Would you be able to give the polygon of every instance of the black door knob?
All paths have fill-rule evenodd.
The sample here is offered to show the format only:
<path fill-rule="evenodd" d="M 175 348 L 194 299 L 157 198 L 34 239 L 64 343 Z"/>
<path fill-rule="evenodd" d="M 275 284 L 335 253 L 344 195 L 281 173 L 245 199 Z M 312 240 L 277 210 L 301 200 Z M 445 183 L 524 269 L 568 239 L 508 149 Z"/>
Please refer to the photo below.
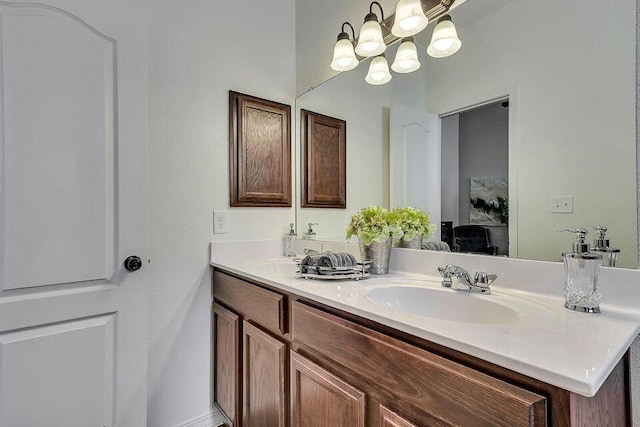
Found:
<path fill-rule="evenodd" d="M 124 266 L 127 271 L 132 272 L 139 270 L 142 266 L 142 260 L 137 256 L 130 256 L 126 258 L 124 262 Z"/>

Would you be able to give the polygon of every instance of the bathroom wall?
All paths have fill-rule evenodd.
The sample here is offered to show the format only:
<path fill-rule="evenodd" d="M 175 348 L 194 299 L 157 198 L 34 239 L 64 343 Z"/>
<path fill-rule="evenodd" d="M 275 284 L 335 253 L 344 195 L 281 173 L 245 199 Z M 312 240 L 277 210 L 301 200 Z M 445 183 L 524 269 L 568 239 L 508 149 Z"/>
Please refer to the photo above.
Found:
<path fill-rule="evenodd" d="M 211 365 L 209 241 L 220 239 L 247 240 L 279 238 L 294 219 L 294 208 L 228 209 L 228 90 L 235 90 L 293 105 L 295 90 L 295 47 L 294 0 L 228 2 L 155 0 L 153 4 L 149 42 L 149 230 L 150 274 L 148 426 L 176 426 L 210 412 Z M 213 209 L 229 210 L 229 235 L 212 235 Z"/>
<path fill-rule="evenodd" d="M 510 2 L 495 11 L 470 22 L 460 22 L 458 29 L 463 45 L 459 52 L 446 60 L 426 60 L 424 64 L 427 71 L 427 110 L 438 112 L 450 111 L 508 94 L 512 96 L 514 148 L 510 186 L 517 186 L 517 257 L 555 261 L 570 241 L 553 230 L 591 224 L 611 224 L 609 238 L 622 250 L 621 259 L 623 265 L 637 265 L 637 210 L 634 201 L 637 191 L 634 176 L 636 170 L 635 135 L 634 93 L 630 90 L 635 81 L 634 40 L 635 16 L 632 3 L 623 2 L 603 13 L 601 6 L 591 0 L 578 7 L 572 2 L 545 0 L 534 2 L 520 0 Z M 550 214 L 550 196 L 573 195 L 574 201 L 573 214 Z M 567 28 L 567 32 L 544 30 L 546 28 Z M 611 171 L 601 180 L 597 171 Z M 584 85 L 584 79 L 598 84 Z M 595 21 L 599 31 L 591 30 Z M 591 55 L 575 54 L 587 50 Z M 611 129 L 616 129 L 615 137 L 611 137 Z M 459 9 L 461 15 L 466 5 Z"/>
<path fill-rule="evenodd" d="M 364 207 L 374 204 L 389 208 L 389 117 L 391 104 L 395 102 L 424 110 L 425 76 L 423 68 L 406 75 L 395 74 L 391 82 L 381 86 L 370 86 L 364 79 L 368 70 L 368 63 L 364 63 L 354 70 L 337 76 L 328 84 L 322 85 L 296 99 L 296 109 L 305 109 L 346 120 L 347 171 L 347 209 L 329 209 L 305 208 L 298 211 L 299 232 L 301 236 L 307 223 L 319 223 L 315 228 L 319 239 L 344 241 L 345 237 L 344 232 L 352 214 Z M 391 62 L 395 55 L 395 48 L 387 56 Z M 300 135 L 298 120 L 296 135 Z"/>

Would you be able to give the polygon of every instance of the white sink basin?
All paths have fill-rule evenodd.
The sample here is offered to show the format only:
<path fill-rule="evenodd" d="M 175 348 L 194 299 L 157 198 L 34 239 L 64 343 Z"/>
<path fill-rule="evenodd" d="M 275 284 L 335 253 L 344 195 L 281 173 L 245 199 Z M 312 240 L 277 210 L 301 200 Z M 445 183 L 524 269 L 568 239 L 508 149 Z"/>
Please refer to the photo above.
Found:
<path fill-rule="evenodd" d="M 369 300 L 381 306 L 390 308 L 396 311 L 444 320 L 467 323 L 488 324 L 511 323 L 518 321 L 520 317 L 517 311 L 508 306 L 495 301 L 498 297 L 494 295 L 478 295 L 467 292 L 441 288 L 431 288 L 415 286 L 395 285 L 396 286 L 378 287 L 369 290 L 365 295 Z"/>

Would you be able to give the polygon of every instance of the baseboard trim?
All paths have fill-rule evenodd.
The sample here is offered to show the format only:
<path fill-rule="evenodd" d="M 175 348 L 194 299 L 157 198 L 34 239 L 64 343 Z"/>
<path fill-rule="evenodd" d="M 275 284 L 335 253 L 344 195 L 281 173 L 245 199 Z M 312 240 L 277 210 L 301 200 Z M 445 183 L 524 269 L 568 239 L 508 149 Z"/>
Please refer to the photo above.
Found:
<path fill-rule="evenodd" d="M 176 427 L 217 427 L 223 425 L 223 419 L 215 408 L 209 412 L 191 420 L 181 424 Z"/>

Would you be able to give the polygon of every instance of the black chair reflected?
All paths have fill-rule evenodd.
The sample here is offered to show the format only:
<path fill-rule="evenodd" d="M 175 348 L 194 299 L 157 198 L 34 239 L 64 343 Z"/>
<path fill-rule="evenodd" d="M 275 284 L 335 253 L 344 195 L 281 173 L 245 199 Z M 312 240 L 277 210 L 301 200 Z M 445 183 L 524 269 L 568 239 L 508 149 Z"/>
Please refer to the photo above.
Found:
<path fill-rule="evenodd" d="M 453 251 L 458 252 L 497 255 L 498 247 L 491 244 L 488 229 L 478 225 L 462 225 L 453 228 Z"/>

